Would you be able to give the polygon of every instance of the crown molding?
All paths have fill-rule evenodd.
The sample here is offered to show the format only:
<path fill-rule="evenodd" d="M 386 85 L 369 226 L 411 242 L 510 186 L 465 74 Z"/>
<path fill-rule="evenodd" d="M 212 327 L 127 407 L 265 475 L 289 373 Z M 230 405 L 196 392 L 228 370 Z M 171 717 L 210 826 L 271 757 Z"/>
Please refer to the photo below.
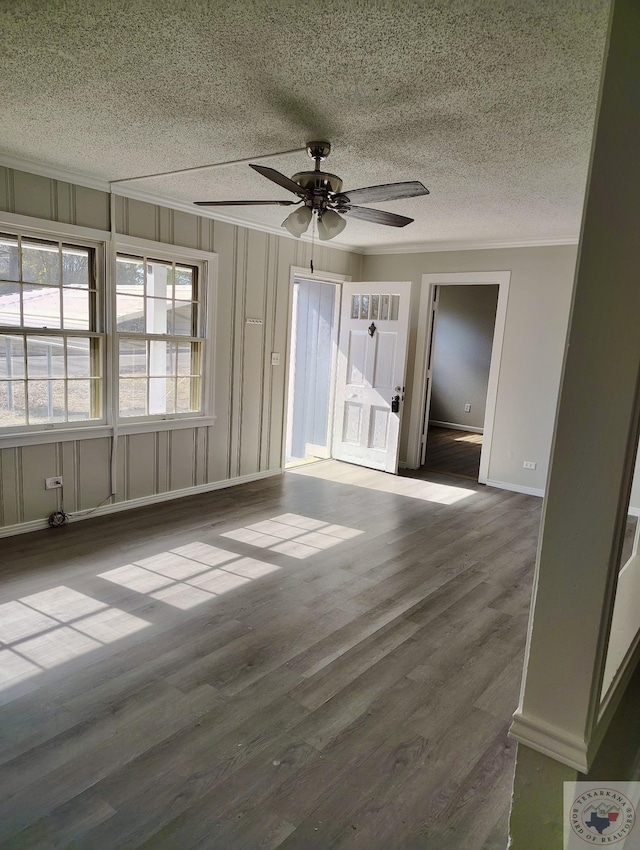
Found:
<path fill-rule="evenodd" d="M 23 158 L 0 152 L 0 165 L 12 169 L 45 177 L 56 180 L 106 192 L 110 191 L 109 182 L 80 173 L 73 172 Z"/>
<path fill-rule="evenodd" d="M 365 255 L 408 254 L 423 253 L 465 251 L 474 250 L 561 246 L 570 245 L 577 246 L 579 241 L 578 235 L 569 237 L 504 240 L 467 240 L 439 242 L 407 243 L 398 245 L 376 246 L 363 246 L 354 248 L 353 250 Z"/>

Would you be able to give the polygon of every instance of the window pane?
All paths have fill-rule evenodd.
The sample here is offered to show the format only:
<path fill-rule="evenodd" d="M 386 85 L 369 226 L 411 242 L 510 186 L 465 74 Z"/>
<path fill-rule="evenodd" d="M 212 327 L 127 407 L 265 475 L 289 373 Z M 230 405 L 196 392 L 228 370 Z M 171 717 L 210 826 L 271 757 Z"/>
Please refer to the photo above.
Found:
<path fill-rule="evenodd" d="M 192 345 L 195 354 L 198 355 L 200 346 L 195 343 L 178 343 L 177 348 L 177 375 L 182 376 L 190 375 L 192 370 Z"/>
<path fill-rule="evenodd" d="M 146 340 L 137 340 L 124 338 L 119 340 L 119 373 L 121 376 L 146 375 L 148 372 L 147 359 L 147 344 Z"/>
<path fill-rule="evenodd" d="M 20 378 L 24 377 L 25 370 L 24 351 L 24 339 L 22 336 L 4 335 L 0 337 L 0 378 Z"/>
<path fill-rule="evenodd" d="M 92 395 L 92 387 L 97 382 L 89 380 L 69 380 L 67 386 L 68 421 L 78 421 L 96 418 L 99 414 L 96 409 L 95 414 L 92 418 L 92 407 L 91 401 Z"/>
<path fill-rule="evenodd" d="M 21 284 L 0 282 L 0 325 L 17 326 L 21 325 L 20 296 Z"/>
<path fill-rule="evenodd" d="M 191 412 L 198 410 L 198 403 L 200 379 L 194 378 L 183 377 L 178 379 L 177 384 L 177 389 L 176 412 Z"/>
<path fill-rule="evenodd" d="M 379 317 L 379 308 L 380 294 L 373 294 L 371 297 L 371 316 L 372 320 L 377 320 Z"/>
<path fill-rule="evenodd" d="M 370 300 L 370 296 L 367 294 L 363 294 L 361 298 L 360 319 L 368 319 L 369 315 Z"/>
<path fill-rule="evenodd" d="M 65 421 L 65 409 L 64 390 L 65 382 L 61 380 L 42 381 L 37 379 L 36 381 L 29 381 L 28 389 L 29 405 L 29 422 L 33 424 L 39 424 Z"/>
<path fill-rule="evenodd" d="M 18 281 L 20 279 L 19 272 L 19 260 L 18 243 L 17 239 L 2 235 L 0 238 L 0 280 Z"/>
<path fill-rule="evenodd" d="M 128 378 L 119 380 L 120 415 L 124 417 L 147 415 L 147 378 Z"/>
<path fill-rule="evenodd" d="M 133 294 L 144 295 L 144 265 L 142 260 L 118 257 L 116 265 L 116 288 L 118 292 L 127 292 Z"/>
<path fill-rule="evenodd" d="M 24 313 L 23 324 L 28 327 L 51 328 L 60 328 L 60 289 L 53 287 L 44 287 L 32 285 L 23 285 L 23 309 Z"/>
<path fill-rule="evenodd" d="M 360 296 L 357 294 L 352 296 L 351 317 L 353 319 L 359 319 L 360 301 Z"/>
<path fill-rule="evenodd" d="M 194 336 L 193 314 L 192 309 L 195 305 L 185 302 L 177 302 L 175 306 L 175 310 L 172 310 L 169 322 L 170 332 L 177 335 Z"/>
<path fill-rule="evenodd" d="M 173 374 L 174 369 L 173 364 L 173 343 L 165 341 L 160 341 L 152 340 L 150 343 L 149 368 L 149 374 L 153 376 L 161 376 Z"/>
<path fill-rule="evenodd" d="M 89 338 L 71 337 L 67 339 L 67 376 L 75 378 L 91 377 L 93 373 L 92 368 L 91 348 Z"/>
<path fill-rule="evenodd" d="M 156 414 L 173 413 L 175 409 L 175 382 L 173 378 L 157 377 L 159 378 L 150 378 L 149 395 L 149 414 Z"/>
<path fill-rule="evenodd" d="M 64 377 L 64 341 L 62 337 L 45 337 L 27 336 L 27 345 L 28 378 L 39 378 Z"/>
<path fill-rule="evenodd" d="M 88 249 L 79 248 L 68 246 L 63 246 L 62 251 L 62 260 L 63 286 L 89 288 L 89 259 L 90 253 Z"/>
<path fill-rule="evenodd" d="M 13 426 L 26 424 L 25 395 L 24 382 L 20 381 L 6 381 L 0 380 L 0 426 Z"/>
<path fill-rule="evenodd" d="M 144 324 L 144 298 L 118 294 L 117 299 L 117 328 L 119 331 L 143 333 L 145 329 Z"/>
<path fill-rule="evenodd" d="M 147 286 L 146 293 L 148 297 L 165 298 L 171 298 L 172 294 L 174 279 L 172 264 L 162 263 L 154 260 L 147 263 Z"/>
<path fill-rule="evenodd" d="M 172 302 L 163 299 L 155 298 L 146 298 L 146 305 L 147 312 L 146 321 L 146 330 L 148 333 L 165 334 L 172 333 L 169 321 L 169 315 L 171 311 Z"/>
<path fill-rule="evenodd" d="M 55 285 L 60 285 L 59 246 L 55 243 L 42 242 L 22 239 L 22 279 L 26 282 Z"/>
<path fill-rule="evenodd" d="M 90 330 L 90 325 L 89 294 L 89 290 L 75 289 L 63 289 L 63 328 L 70 330 Z"/>
<path fill-rule="evenodd" d="M 175 298 L 178 300 L 195 300 L 193 285 L 194 270 L 192 268 L 176 266 L 175 273 Z"/>

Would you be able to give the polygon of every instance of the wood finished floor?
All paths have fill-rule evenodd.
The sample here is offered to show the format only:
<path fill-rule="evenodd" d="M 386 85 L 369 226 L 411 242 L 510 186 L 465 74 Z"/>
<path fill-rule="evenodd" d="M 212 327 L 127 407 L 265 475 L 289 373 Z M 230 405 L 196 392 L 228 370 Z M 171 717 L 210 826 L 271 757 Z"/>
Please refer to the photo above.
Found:
<path fill-rule="evenodd" d="M 428 472 L 437 472 L 469 478 L 477 481 L 478 477 L 482 444 L 482 434 L 437 426 L 429 425 L 427 440 L 427 452 L 423 469 Z"/>
<path fill-rule="evenodd" d="M 1 541 L 0 603 L 1 674 L 0 841 L 1 848 L 122 848 L 248 850 L 255 848 L 427 848 L 435 850 L 505 850 L 514 753 L 507 731 L 518 693 L 541 500 L 436 475 L 429 480 L 390 476 L 331 461 L 259 482 Z"/>

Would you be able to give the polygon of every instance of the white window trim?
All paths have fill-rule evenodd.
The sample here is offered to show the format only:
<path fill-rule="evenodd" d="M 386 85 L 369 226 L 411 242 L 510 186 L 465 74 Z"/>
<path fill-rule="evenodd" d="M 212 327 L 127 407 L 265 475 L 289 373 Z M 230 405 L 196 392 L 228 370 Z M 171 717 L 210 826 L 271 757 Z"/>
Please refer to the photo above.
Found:
<path fill-rule="evenodd" d="M 103 373 L 101 377 L 102 414 L 100 418 L 66 422 L 4 426 L 0 427 L 0 447 L 46 442 L 55 442 L 61 433 L 71 433 L 70 439 L 77 439 L 77 432 L 102 428 L 108 424 L 109 408 L 107 396 L 109 383 L 107 366 L 109 343 L 106 276 L 106 248 L 104 238 L 96 240 L 95 235 L 101 232 L 69 225 L 61 226 L 58 222 L 42 222 L 57 226 L 40 229 L 31 224 L 27 227 L 14 223 L 10 219 L 41 222 L 24 216 L 2 213 L 0 217 L 0 231 L 18 234 L 23 238 L 34 239 L 53 239 L 93 250 L 95 254 L 95 273 L 98 304 L 96 318 L 99 331 L 87 331 L 87 335 L 99 337 L 102 341 L 103 357 Z M 2 335 L 10 333 L 40 335 L 47 333 L 63 337 L 68 329 L 60 328 L 43 329 L 18 326 L 14 328 L 5 326 Z M 82 335 L 82 331 L 73 331 L 72 335 Z M 89 232 L 93 234 L 93 238 L 86 236 Z M 22 438 L 29 438 L 25 443 Z"/>
<path fill-rule="evenodd" d="M 102 419 L 81 422 L 46 424 L 38 428 L 23 426 L 0 429 L 0 448 L 5 448 L 89 439 L 111 437 L 115 434 L 130 434 L 166 431 L 209 426 L 215 422 L 214 398 L 215 352 L 215 313 L 217 301 L 218 273 L 218 254 L 197 249 L 113 233 L 109 231 L 0 211 L 0 228 L 18 233 L 27 237 L 48 237 L 82 243 L 96 250 L 96 266 L 99 282 L 103 287 L 102 299 L 104 343 L 106 351 L 104 369 L 104 415 Z M 109 299 L 115 299 L 115 265 L 117 252 L 136 252 L 145 254 L 152 253 L 159 259 L 190 261 L 204 264 L 202 282 L 205 287 L 205 299 L 203 378 L 203 412 L 167 417 L 148 417 L 117 420 L 117 385 L 113 372 L 113 355 L 115 348 L 115 303 L 106 304 Z"/>
<path fill-rule="evenodd" d="M 215 396 L 214 388 L 215 308 L 217 301 L 217 282 L 218 258 L 216 254 L 196 249 L 116 234 L 111 257 L 113 283 L 108 294 L 110 301 L 107 315 L 111 317 L 113 326 L 109 328 L 107 334 L 111 349 L 109 360 L 111 375 L 111 408 L 113 423 L 121 434 L 161 430 L 170 430 L 181 427 L 197 427 L 215 422 L 214 400 Z M 198 265 L 200 272 L 200 286 L 204 294 L 202 343 L 204 351 L 202 365 L 202 411 L 187 413 L 148 415 L 137 417 L 120 417 L 118 393 L 118 357 L 117 342 L 119 335 L 116 329 L 116 259 L 118 254 L 143 255 L 170 262 L 179 261 Z"/>

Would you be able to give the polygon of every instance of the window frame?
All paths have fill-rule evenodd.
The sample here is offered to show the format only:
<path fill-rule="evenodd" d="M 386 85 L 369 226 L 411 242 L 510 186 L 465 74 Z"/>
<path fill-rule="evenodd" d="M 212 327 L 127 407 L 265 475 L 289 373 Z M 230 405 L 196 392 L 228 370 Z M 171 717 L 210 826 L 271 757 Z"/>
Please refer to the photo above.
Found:
<path fill-rule="evenodd" d="M 90 251 L 93 259 L 92 277 L 95 289 L 89 288 L 89 292 L 95 292 L 95 298 L 89 298 L 90 309 L 89 324 L 95 327 L 86 329 L 72 329 L 0 324 L 0 340 L 6 336 L 20 336 L 24 339 L 38 337 L 56 337 L 65 342 L 75 337 L 97 339 L 99 347 L 99 374 L 97 378 L 89 378 L 98 384 L 94 391 L 100 402 L 100 417 L 68 421 L 0 425 L 0 441 L 5 444 L 7 437 L 42 436 L 104 428 L 108 421 L 108 336 L 106 320 L 105 274 L 106 268 L 105 243 L 103 239 L 96 239 L 96 231 L 89 231 L 85 237 L 84 228 L 70 227 L 39 227 L 37 220 L 33 226 L 26 226 L 17 220 L 27 217 L 3 214 L 0 218 L 0 233 L 4 236 L 15 236 L 22 240 L 58 243 L 60 249 L 64 246 L 84 248 Z M 61 378 L 65 384 L 65 399 L 69 377 L 66 371 Z M 56 287 L 62 296 L 65 288 L 62 279 Z M 28 386 L 29 378 L 25 371 L 24 383 Z"/>
<path fill-rule="evenodd" d="M 112 437 L 116 434 L 159 432 L 212 425 L 214 421 L 215 331 L 218 277 L 218 255 L 212 252 L 118 234 L 110 231 L 0 210 L 0 231 L 19 234 L 25 237 L 76 244 L 94 249 L 96 281 L 99 292 L 103 338 L 102 419 L 0 427 L 0 448 L 16 447 Z M 195 265 L 202 263 L 201 285 L 206 287 L 206 307 L 202 315 L 204 338 L 202 401 L 202 412 L 178 414 L 176 418 L 146 417 L 136 421 L 129 417 L 118 420 L 117 399 L 117 361 L 114 368 L 114 355 L 118 352 L 114 344 L 115 318 L 115 269 L 117 252 L 132 254 L 151 253 L 157 258 Z"/>
<path fill-rule="evenodd" d="M 214 342 L 212 338 L 216 289 L 217 255 L 197 249 L 192 249 L 139 238 L 116 235 L 112 257 L 112 285 L 109 289 L 111 327 L 108 333 L 110 346 L 111 396 L 111 413 L 120 433 L 132 433 L 151 430 L 167 430 L 199 424 L 211 424 L 215 418 L 213 407 L 214 389 Z M 199 410 L 172 413 L 148 414 L 137 416 L 121 416 L 119 404 L 119 340 L 123 337 L 143 340 L 196 341 L 201 345 L 201 370 L 200 387 L 201 405 Z M 196 267 L 198 271 L 198 302 L 199 307 L 198 326 L 201 336 L 191 337 L 178 335 L 122 332 L 117 330 L 116 277 L 116 264 L 119 255 L 150 261 L 156 261 Z"/>

